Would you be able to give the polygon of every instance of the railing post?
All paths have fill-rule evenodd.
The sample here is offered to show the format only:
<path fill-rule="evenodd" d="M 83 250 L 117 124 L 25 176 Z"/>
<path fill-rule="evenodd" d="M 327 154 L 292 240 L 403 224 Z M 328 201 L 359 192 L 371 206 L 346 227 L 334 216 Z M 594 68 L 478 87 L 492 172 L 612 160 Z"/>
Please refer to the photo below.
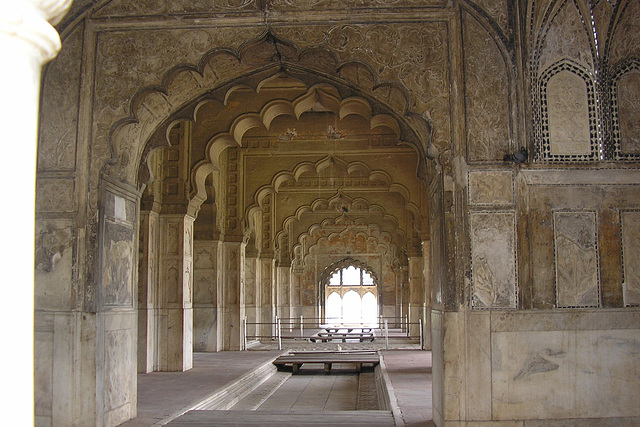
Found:
<path fill-rule="evenodd" d="M 243 340 L 242 349 L 246 351 L 247 349 L 247 316 L 244 316 L 243 319 Z"/>
<path fill-rule="evenodd" d="M 277 314 L 274 317 L 274 321 L 272 329 L 272 336 L 276 336 L 277 334 L 277 327 L 279 320 L 279 318 Z"/>
<path fill-rule="evenodd" d="M 423 325 L 423 321 L 421 317 L 419 327 L 420 345 L 420 349 L 423 350 L 424 350 L 424 344 Z"/>
<path fill-rule="evenodd" d="M 278 350 L 282 350 L 281 331 L 281 326 L 280 319 L 277 318 L 276 322 L 278 346 Z"/>
<path fill-rule="evenodd" d="M 385 349 L 389 349 L 389 345 L 388 328 L 388 319 L 385 319 L 384 321 L 385 339 Z"/>
<path fill-rule="evenodd" d="M 303 338 L 304 338 L 304 319 L 302 314 L 300 317 L 300 337 Z"/>
<path fill-rule="evenodd" d="M 410 336 L 409 327 L 409 316 L 407 313 L 405 316 L 405 323 L 407 338 L 411 337 Z"/>

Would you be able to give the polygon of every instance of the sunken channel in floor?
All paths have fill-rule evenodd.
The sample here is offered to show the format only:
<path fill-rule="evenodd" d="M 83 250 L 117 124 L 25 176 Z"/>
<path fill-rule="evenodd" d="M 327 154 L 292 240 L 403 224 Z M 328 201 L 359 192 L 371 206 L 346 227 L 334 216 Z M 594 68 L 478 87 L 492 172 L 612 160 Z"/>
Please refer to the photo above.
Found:
<path fill-rule="evenodd" d="M 224 425 L 299 426 L 325 424 L 391 426 L 395 424 L 390 410 L 388 389 L 385 383 L 382 368 L 378 363 L 367 363 L 379 357 L 376 352 L 304 352 L 299 354 L 290 354 L 283 356 L 287 363 L 261 367 L 239 383 L 232 384 L 216 396 L 169 423 L 173 426 Z"/>

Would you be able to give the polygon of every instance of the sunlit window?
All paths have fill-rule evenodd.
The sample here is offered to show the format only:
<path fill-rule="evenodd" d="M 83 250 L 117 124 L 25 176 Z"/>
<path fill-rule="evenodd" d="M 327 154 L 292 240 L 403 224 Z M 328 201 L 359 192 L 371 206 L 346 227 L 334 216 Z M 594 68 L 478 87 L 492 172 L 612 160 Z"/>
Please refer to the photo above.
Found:
<path fill-rule="evenodd" d="M 365 269 L 354 266 L 347 266 L 336 271 L 328 277 L 325 292 L 326 296 L 325 315 L 326 323 L 334 325 L 355 326 L 359 325 L 368 326 L 377 326 L 378 313 L 377 286 L 375 277 Z"/>

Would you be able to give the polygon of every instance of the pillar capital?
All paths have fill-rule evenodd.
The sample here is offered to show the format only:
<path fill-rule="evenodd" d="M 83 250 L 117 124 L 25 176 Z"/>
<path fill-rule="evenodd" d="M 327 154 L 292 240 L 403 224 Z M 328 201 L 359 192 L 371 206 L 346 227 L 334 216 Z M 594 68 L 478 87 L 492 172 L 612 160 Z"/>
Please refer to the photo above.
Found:
<path fill-rule="evenodd" d="M 48 62 L 56 56 L 62 46 L 59 35 L 53 26 L 59 22 L 70 7 L 72 0 L 28 0 L 26 1 L 9 1 L 0 3 L 0 37 L 5 40 L 12 39 L 22 44 L 26 43 L 32 47 L 35 54 L 31 59 L 41 64 Z"/>

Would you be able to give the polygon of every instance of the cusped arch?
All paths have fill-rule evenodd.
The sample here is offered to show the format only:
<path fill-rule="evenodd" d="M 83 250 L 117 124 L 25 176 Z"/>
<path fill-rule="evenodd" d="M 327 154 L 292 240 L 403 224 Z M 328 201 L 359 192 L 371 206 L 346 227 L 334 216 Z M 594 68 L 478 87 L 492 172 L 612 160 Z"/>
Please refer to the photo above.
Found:
<path fill-rule="evenodd" d="M 368 98 L 368 104 L 375 103 L 373 110 L 385 110 L 385 114 L 374 114 L 371 119 L 372 126 L 390 126 L 401 135 L 401 139 L 413 146 L 420 156 L 418 175 L 423 179 L 426 175 L 427 146 L 431 144 L 431 124 L 426 115 L 410 111 L 409 92 L 399 83 L 382 81 L 376 74 L 374 69 L 352 60 L 341 64 L 336 60 L 338 56 L 328 48 L 323 47 L 301 51 L 292 43 L 281 40 L 274 36 L 269 29 L 263 35 L 235 49 L 222 47 L 213 49 L 204 55 L 197 64 L 179 65 L 169 70 L 158 84 L 141 88 L 129 101 L 129 115 L 112 123 L 108 137 L 111 150 L 111 158 L 103 168 L 103 174 L 117 177 L 122 181 L 140 186 L 146 184 L 150 176 L 148 172 L 142 170 L 151 151 L 166 146 L 166 140 L 154 136 L 156 132 L 163 133 L 166 129 L 169 121 L 178 117 L 194 120 L 195 107 L 203 98 L 212 97 L 223 103 L 228 90 L 237 85 L 239 81 L 256 90 L 265 79 L 282 71 L 284 64 L 288 73 L 311 87 L 319 83 L 329 83 L 339 89 L 341 102 L 355 94 Z M 367 108 L 350 99 L 343 107 L 342 115 L 366 113 Z M 371 73 L 372 77 L 362 81 L 343 71 L 353 67 Z M 393 90 L 406 95 L 400 105 L 394 104 L 388 96 Z M 335 107 L 335 99 L 325 91 L 319 98 L 329 108 Z M 280 59 L 268 54 L 249 57 L 262 49 L 266 52 L 280 52 Z M 298 111 L 304 110 L 310 101 L 306 100 L 298 105 Z M 318 57 L 327 58 L 327 61 L 317 61 Z M 384 94 L 380 92 L 381 88 L 387 88 Z"/>

